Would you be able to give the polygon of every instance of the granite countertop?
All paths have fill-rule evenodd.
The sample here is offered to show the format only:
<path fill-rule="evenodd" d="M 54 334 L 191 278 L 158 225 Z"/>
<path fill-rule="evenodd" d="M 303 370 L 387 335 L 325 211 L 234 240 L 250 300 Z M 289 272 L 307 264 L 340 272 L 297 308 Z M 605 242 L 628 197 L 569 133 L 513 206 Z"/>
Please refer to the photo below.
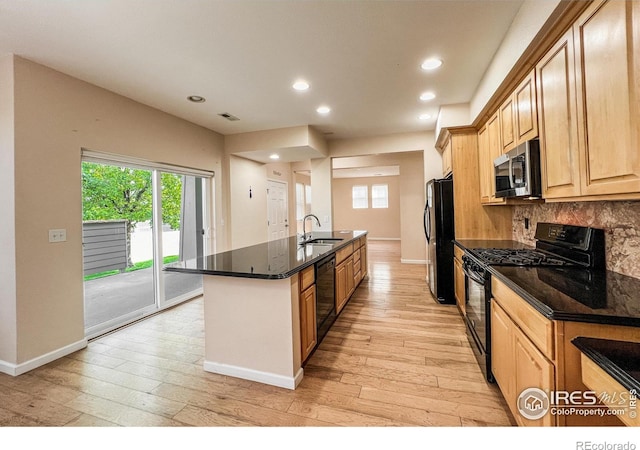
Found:
<path fill-rule="evenodd" d="M 552 320 L 576 321 L 640 327 L 640 279 L 605 270 L 594 271 L 575 267 L 538 267 L 504 266 L 493 265 L 488 267 L 489 272 L 507 285 L 544 316 Z M 469 240 L 456 241 L 456 245 L 471 253 L 473 248 L 533 248 L 515 241 Z"/>
<path fill-rule="evenodd" d="M 638 396 L 640 393 L 640 342 L 632 342 L 582 337 L 577 337 L 572 340 L 573 345 L 575 346 L 614 379 L 618 382 L 626 389 Z"/>
<path fill-rule="evenodd" d="M 359 237 L 367 235 L 367 231 L 356 231 L 313 232 L 307 239 L 341 239 L 333 243 L 308 243 L 303 245 L 299 244 L 299 237 L 293 236 L 250 246 L 175 263 L 166 266 L 164 270 L 174 272 L 249 278 L 270 279 L 281 279 L 288 278 L 340 249 Z"/>

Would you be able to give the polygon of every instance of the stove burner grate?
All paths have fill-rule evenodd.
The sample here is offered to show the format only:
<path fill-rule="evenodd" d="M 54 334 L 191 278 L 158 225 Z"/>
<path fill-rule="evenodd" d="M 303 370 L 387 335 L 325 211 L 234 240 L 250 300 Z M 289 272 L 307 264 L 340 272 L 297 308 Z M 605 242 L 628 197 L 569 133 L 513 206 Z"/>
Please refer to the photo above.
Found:
<path fill-rule="evenodd" d="M 485 263 L 497 265 L 532 266 L 570 266 L 574 264 L 563 259 L 536 250 L 522 249 L 513 249 L 488 248 L 484 249 L 475 249 L 473 250 Z"/>

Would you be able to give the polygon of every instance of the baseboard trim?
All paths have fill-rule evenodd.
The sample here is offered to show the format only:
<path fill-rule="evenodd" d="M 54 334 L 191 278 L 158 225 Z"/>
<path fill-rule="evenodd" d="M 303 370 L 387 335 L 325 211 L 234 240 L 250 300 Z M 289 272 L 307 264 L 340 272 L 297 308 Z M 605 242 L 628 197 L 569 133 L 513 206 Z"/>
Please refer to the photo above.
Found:
<path fill-rule="evenodd" d="M 0 372 L 13 376 L 17 376 L 27 372 L 60 358 L 86 347 L 88 343 L 87 339 L 83 339 L 68 345 L 20 364 L 15 364 L 0 360 Z"/>
<path fill-rule="evenodd" d="M 303 370 L 301 367 L 293 378 L 268 372 L 259 371 L 242 367 L 208 361 L 205 360 L 203 364 L 204 370 L 210 372 L 258 382 L 292 390 L 296 388 L 303 378 Z"/>
<path fill-rule="evenodd" d="M 401 263 L 412 264 L 426 264 L 426 260 L 419 260 L 405 259 L 401 259 Z"/>

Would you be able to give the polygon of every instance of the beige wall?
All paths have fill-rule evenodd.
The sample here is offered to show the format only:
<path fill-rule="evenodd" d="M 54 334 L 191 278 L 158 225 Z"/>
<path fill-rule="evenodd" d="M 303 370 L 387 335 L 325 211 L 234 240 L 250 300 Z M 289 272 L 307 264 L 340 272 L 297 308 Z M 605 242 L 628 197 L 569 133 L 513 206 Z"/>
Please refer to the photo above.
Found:
<path fill-rule="evenodd" d="M 400 218 L 400 201 L 399 176 L 382 176 L 380 177 L 346 178 L 333 178 L 333 193 L 332 191 L 334 226 L 334 230 L 367 230 L 370 238 L 400 239 L 401 235 Z M 383 209 L 377 209 L 371 208 L 371 188 L 372 184 L 387 184 L 389 191 L 389 208 Z M 352 188 L 356 185 L 368 185 L 369 201 L 369 207 L 365 209 L 353 209 L 352 202 Z"/>
<path fill-rule="evenodd" d="M 332 208 L 332 201 L 331 197 L 332 183 L 331 158 L 311 159 L 311 182 L 312 198 L 311 213 L 315 214 L 320 219 L 322 231 L 329 231 L 333 230 Z"/>
<path fill-rule="evenodd" d="M 525 0 L 502 41 L 470 102 L 470 113 L 471 123 L 477 117 L 504 80 L 513 67 L 560 2 L 560 0 L 549 0 L 545 1 L 535 0 Z"/>
<path fill-rule="evenodd" d="M 15 242 L 15 211 L 14 146 L 14 107 L 13 57 L 7 56 L 0 59 L 0 212 L 0 253 L 2 257 L 0 268 L 0 361 L 16 361 L 16 284 L 15 259 L 16 255 Z"/>
<path fill-rule="evenodd" d="M 229 155 L 230 167 L 229 175 L 230 185 L 230 210 L 231 248 L 235 249 L 268 241 L 267 224 L 267 200 L 266 196 L 267 182 L 266 164 L 258 163 L 247 159 Z M 248 192 L 251 188 L 251 198 Z"/>
<path fill-rule="evenodd" d="M 81 212 L 81 148 L 129 156 L 152 161 L 217 171 L 219 175 L 223 153 L 223 138 L 216 133 L 37 64 L 15 57 L 14 89 L 15 101 L 15 141 L 14 145 L 15 199 L 16 295 L 7 302 L 15 301 L 16 315 L 0 317 L 0 329 L 9 329 L 16 323 L 16 353 L 7 352 L 6 346 L 0 347 L 0 360 L 10 364 L 19 365 L 52 352 L 71 347 L 84 340 Z M 52 244 L 48 242 L 48 229 L 63 228 L 67 230 L 67 242 Z M 216 177 L 216 192 L 221 196 L 220 177 Z M 7 129 L 6 117 L 2 114 L 0 129 Z M 3 60 L 1 73 L 5 73 L 8 61 Z M 216 218 L 223 220 L 223 211 L 216 211 Z M 2 191 L 3 203 L 11 202 Z"/>

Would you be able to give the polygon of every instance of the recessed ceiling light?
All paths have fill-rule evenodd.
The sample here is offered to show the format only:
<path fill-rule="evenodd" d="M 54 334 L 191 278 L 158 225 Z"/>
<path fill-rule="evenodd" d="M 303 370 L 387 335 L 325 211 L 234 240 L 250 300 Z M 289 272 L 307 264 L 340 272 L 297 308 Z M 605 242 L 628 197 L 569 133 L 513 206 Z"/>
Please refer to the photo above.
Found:
<path fill-rule="evenodd" d="M 425 70 L 432 70 L 437 68 L 441 66 L 443 62 L 440 59 L 436 58 L 428 58 L 430 59 L 426 59 L 421 65 L 421 68 Z"/>
<path fill-rule="evenodd" d="M 431 119 L 433 117 L 429 114 L 420 114 L 418 118 L 419 120 L 424 121 Z"/>
<path fill-rule="evenodd" d="M 196 95 L 192 95 L 187 97 L 188 100 L 195 103 L 202 103 L 206 101 L 206 100 L 204 97 Z"/>
<path fill-rule="evenodd" d="M 308 90 L 310 86 L 306 81 L 302 80 L 297 80 L 292 86 L 295 90 L 302 91 Z"/>
<path fill-rule="evenodd" d="M 316 111 L 320 114 L 327 114 L 332 110 L 327 106 L 319 106 Z"/>
<path fill-rule="evenodd" d="M 425 92 L 420 95 L 420 100 L 425 101 L 431 100 L 435 98 L 437 96 L 432 92 Z"/>
<path fill-rule="evenodd" d="M 280 158 L 278 154 L 271 154 L 270 157 L 271 158 L 269 159 L 276 160 Z"/>

